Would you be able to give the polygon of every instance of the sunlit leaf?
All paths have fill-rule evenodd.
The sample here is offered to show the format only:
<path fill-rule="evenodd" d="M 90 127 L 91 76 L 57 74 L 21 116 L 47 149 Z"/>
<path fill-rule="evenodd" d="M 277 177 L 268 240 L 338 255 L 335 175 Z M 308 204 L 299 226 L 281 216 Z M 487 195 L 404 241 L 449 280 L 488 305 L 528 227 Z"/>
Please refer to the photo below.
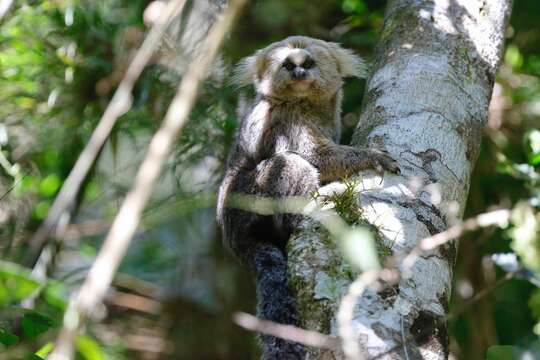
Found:
<path fill-rule="evenodd" d="M 354 267 L 362 271 L 379 268 L 380 264 L 378 258 L 377 249 L 373 235 L 369 230 L 363 227 L 358 227 L 347 231 L 342 237 L 341 241 L 345 257 Z"/>
<path fill-rule="evenodd" d="M 525 203 L 520 203 L 515 209 L 512 214 L 512 224 L 515 226 L 508 231 L 512 239 L 512 247 L 516 253 L 520 256 L 524 265 L 537 273 L 540 272 L 540 243 L 536 240 L 538 239 L 539 225 L 538 220 L 532 208 Z"/>
<path fill-rule="evenodd" d="M 511 44 L 507 46 L 507 47 L 505 55 L 505 61 L 513 67 L 515 68 L 519 68 L 522 66 L 523 62 L 523 57 L 520 52 L 518 47 L 513 44 Z"/>
<path fill-rule="evenodd" d="M 39 288 L 40 283 L 32 279 L 29 270 L 21 266 L 12 263 L 0 262 L 0 305 L 5 305 L 22 300 L 30 295 Z"/>
<path fill-rule="evenodd" d="M 82 357 L 87 360 L 105 360 L 105 357 L 99 345 L 95 340 L 88 336 L 82 335 L 77 337 L 76 342 L 76 346 L 77 350 Z"/>
<path fill-rule="evenodd" d="M 528 162 L 532 165 L 536 165 L 540 164 L 540 130 L 534 129 L 526 134 L 525 138 L 527 155 L 528 155 Z"/>
<path fill-rule="evenodd" d="M 40 193 L 45 196 L 50 196 L 54 194 L 59 188 L 61 184 L 61 182 L 60 177 L 56 174 L 51 174 L 46 177 L 40 182 L 39 189 Z"/>
<path fill-rule="evenodd" d="M 344 0 L 342 4 L 342 8 L 344 12 L 351 13 L 362 14 L 366 12 L 367 11 L 367 7 L 364 1 L 362 0 Z"/>
<path fill-rule="evenodd" d="M 51 342 L 48 342 L 38 350 L 35 354 L 36 355 L 42 358 L 45 358 L 52 350 L 54 346 L 55 345 Z"/>

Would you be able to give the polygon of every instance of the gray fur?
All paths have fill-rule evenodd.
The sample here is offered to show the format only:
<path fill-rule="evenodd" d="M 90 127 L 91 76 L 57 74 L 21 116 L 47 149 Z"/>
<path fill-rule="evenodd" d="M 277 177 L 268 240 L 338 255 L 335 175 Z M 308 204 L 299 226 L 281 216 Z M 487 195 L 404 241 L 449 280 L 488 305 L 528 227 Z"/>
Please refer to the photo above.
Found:
<path fill-rule="evenodd" d="M 295 36 L 273 44 L 240 62 L 235 73 L 235 81 L 241 86 L 252 80 L 257 91 L 255 101 L 242 120 L 235 144 L 229 157 L 226 174 L 219 190 L 217 215 L 226 245 L 254 272 L 257 281 L 258 317 L 284 324 L 298 325 L 294 299 L 287 286 L 285 244 L 300 219 L 299 215 L 279 214 L 264 216 L 226 206 L 232 194 L 245 194 L 279 199 L 288 196 L 310 196 L 323 184 L 366 169 L 398 171 L 396 163 L 383 152 L 369 149 L 362 150 L 338 144 L 341 126 L 340 116 L 343 78 L 347 76 L 360 76 L 364 74 L 363 62 L 358 56 L 336 44 L 306 37 Z M 302 359 L 304 352 L 302 346 L 269 336 L 261 336 L 263 359 Z M 306 74 L 302 82 L 292 77 L 292 70 L 284 66 L 287 59 Z M 308 59 L 314 60 L 314 66 L 306 66 Z"/>

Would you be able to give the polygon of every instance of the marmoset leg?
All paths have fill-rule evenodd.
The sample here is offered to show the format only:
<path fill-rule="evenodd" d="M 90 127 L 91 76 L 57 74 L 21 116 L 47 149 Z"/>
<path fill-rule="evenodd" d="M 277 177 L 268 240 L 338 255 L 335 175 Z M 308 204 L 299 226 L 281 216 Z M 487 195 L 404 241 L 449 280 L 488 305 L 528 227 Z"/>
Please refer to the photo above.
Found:
<path fill-rule="evenodd" d="M 288 238 L 302 216 L 290 214 L 260 215 L 246 211 L 227 207 L 223 211 L 223 218 L 226 240 L 239 258 L 251 268 L 255 275 L 258 301 L 257 313 L 260 318 L 284 324 L 297 325 L 298 320 L 295 301 L 287 285 L 287 261 L 284 249 Z M 256 197 L 263 197 L 278 200 L 291 196 L 309 196 L 319 187 L 319 177 L 317 169 L 297 154 L 287 152 L 277 154 L 261 163 L 252 171 L 238 172 L 234 178 L 227 178 L 230 192 L 254 196 L 253 202 L 256 203 Z M 260 337 L 263 353 L 262 359 L 302 359 L 304 353 L 303 346 L 270 336 L 264 335 Z"/>

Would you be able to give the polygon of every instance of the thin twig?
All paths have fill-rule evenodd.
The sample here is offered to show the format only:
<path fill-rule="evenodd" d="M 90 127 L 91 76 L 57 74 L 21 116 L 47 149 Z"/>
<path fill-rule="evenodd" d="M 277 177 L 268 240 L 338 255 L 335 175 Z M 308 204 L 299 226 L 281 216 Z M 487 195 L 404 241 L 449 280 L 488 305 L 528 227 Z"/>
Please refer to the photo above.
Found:
<path fill-rule="evenodd" d="M 30 247 L 27 264 L 33 266 L 47 239 L 61 217 L 67 210 L 73 202 L 78 193 L 83 182 L 110 134 L 118 118 L 123 114 L 128 111 L 131 106 L 131 95 L 134 85 L 157 47 L 167 27 L 176 14 L 182 10 L 186 0 L 173 0 L 168 3 L 163 13 L 164 20 L 154 24 L 129 66 L 113 97 L 105 111 L 85 148 L 84 148 L 50 208 L 46 218 L 30 240 Z"/>
<path fill-rule="evenodd" d="M 465 221 L 457 224 L 440 233 L 421 240 L 417 246 L 411 251 L 406 256 L 402 261 L 402 271 L 407 272 L 411 269 L 415 261 L 421 254 L 444 244 L 453 239 L 457 239 L 465 232 L 494 225 L 502 226 L 506 224 L 510 218 L 512 212 L 506 208 L 480 214 Z"/>
<path fill-rule="evenodd" d="M 160 302 L 150 298 L 140 295 L 123 292 L 117 290 L 113 292 L 105 298 L 105 302 L 112 305 L 145 313 L 153 315 L 160 315 L 162 307 Z"/>
<path fill-rule="evenodd" d="M 5 193 L 0 196 L 0 201 L 2 201 L 10 192 L 14 190 L 17 185 L 23 180 L 26 178 L 27 174 L 25 174 L 13 182 L 13 184 L 9 187 Z"/>
<path fill-rule="evenodd" d="M 499 287 L 512 279 L 516 276 L 516 272 L 507 272 L 504 276 L 493 283 L 485 287 L 476 293 L 473 297 L 469 299 L 455 310 L 448 314 L 444 319 L 445 322 L 465 312 L 468 308 L 482 299 Z"/>
<path fill-rule="evenodd" d="M 143 209 L 147 202 L 174 140 L 186 122 L 196 99 L 198 88 L 208 71 L 216 56 L 225 36 L 231 27 L 237 14 L 247 0 L 236 0 L 231 2 L 219 21 L 212 28 L 205 42 L 200 57 L 191 63 L 184 75 L 178 90 L 168 110 L 162 125 L 152 139 L 147 154 L 140 167 L 133 186 L 123 203 L 103 244 L 79 292 L 71 300 L 65 313 L 63 327 L 58 337 L 55 348 L 49 359 L 54 360 L 67 360 L 73 358 L 73 344 L 79 327 L 84 323 L 85 319 L 102 300 L 125 253 L 140 220 Z"/>
<path fill-rule="evenodd" d="M 343 298 L 337 313 L 338 331 L 343 343 L 343 349 L 345 356 L 349 359 L 364 360 L 365 356 L 357 339 L 355 331 L 353 327 L 353 322 L 354 310 L 356 306 L 357 300 L 364 292 L 366 288 L 381 276 L 381 270 L 376 269 L 363 272 L 349 287 L 347 293 Z"/>
<path fill-rule="evenodd" d="M 277 337 L 309 346 L 333 350 L 338 350 L 340 347 L 340 341 L 338 338 L 325 335 L 314 331 L 310 331 L 291 325 L 285 325 L 266 320 L 260 319 L 252 315 L 242 312 L 236 312 L 233 316 L 233 321 L 238 325 L 248 330 L 255 331 L 260 333 Z"/>

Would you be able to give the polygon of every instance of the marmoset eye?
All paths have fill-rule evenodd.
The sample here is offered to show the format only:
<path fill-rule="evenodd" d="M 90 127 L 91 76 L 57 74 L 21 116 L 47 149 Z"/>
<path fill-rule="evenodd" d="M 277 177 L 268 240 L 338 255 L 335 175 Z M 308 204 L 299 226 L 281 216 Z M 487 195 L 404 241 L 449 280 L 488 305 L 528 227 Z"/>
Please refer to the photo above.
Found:
<path fill-rule="evenodd" d="M 302 65 L 303 68 L 306 69 L 310 69 L 315 66 L 315 62 L 311 59 L 307 58 Z"/>
<path fill-rule="evenodd" d="M 285 67 L 288 71 L 292 71 L 296 66 L 295 64 L 288 59 L 284 62 L 283 67 Z"/>

